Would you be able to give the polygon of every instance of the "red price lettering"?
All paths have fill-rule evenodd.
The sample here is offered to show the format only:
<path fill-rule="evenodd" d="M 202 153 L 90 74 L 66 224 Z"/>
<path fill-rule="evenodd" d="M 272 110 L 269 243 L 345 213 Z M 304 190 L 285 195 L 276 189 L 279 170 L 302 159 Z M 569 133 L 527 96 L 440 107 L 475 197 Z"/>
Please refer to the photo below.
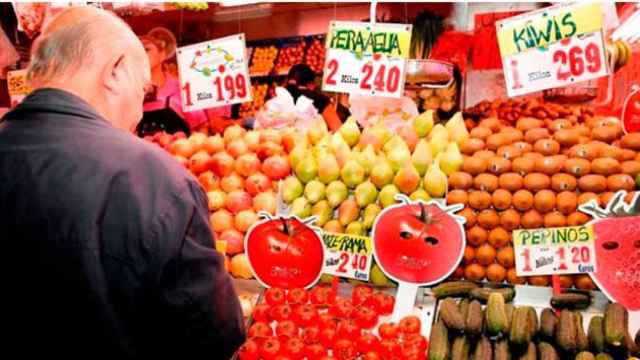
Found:
<path fill-rule="evenodd" d="M 557 270 L 567 270 L 568 268 L 566 264 L 565 255 L 565 249 L 564 247 L 560 247 L 556 252 L 557 256 L 558 254 L 559 262 L 559 266 Z"/>
<path fill-rule="evenodd" d="M 326 82 L 327 85 L 336 85 L 337 83 L 335 79 L 335 75 L 338 69 L 338 63 L 336 59 L 332 59 L 327 65 L 328 70 L 329 70 Z"/>
<path fill-rule="evenodd" d="M 369 83 L 371 77 L 373 72 L 373 66 L 369 64 L 365 64 L 362 69 L 362 72 L 365 74 L 363 79 L 360 84 L 361 88 L 367 90 L 371 89 L 371 85 Z"/>
<path fill-rule="evenodd" d="M 530 251 L 528 248 L 524 250 L 523 251 L 521 254 L 524 259 L 524 266 L 522 270 L 524 272 L 528 272 L 532 271 L 531 264 L 530 255 Z"/>
<path fill-rule="evenodd" d="M 579 46 L 572 46 L 567 53 L 564 49 L 557 49 L 553 55 L 553 63 L 560 63 L 556 76 L 558 80 L 564 81 L 572 77 L 577 77 L 582 75 L 586 69 L 590 73 L 596 73 L 602 68 L 602 64 L 600 50 L 595 43 L 590 43 L 583 49 Z"/>
<path fill-rule="evenodd" d="M 590 261 L 590 251 L 588 247 L 574 247 L 570 249 L 573 257 L 572 260 L 573 264 L 580 263 L 586 263 Z"/>
<path fill-rule="evenodd" d="M 183 89 L 185 92 L 186 103 L 185 106 L 191 106 L 193 105 L 191 96 L 190 83 L 188 82 L 187 81 L 183 87 Z"/>
<path fill-rule="evenodd" d="M 367 262 L 367 257 L 364 255 L 353 254 L 352 269 L 363 271 L 365 270 Z"/>
<path fill-rule="evenodd" d="M 340 264 L 337 269 L 338 272 L 342 273 L 346 273 L 347 271 L 346 266 L 349 260 L 349 256 L 346 252 L 342 252 L 340 256 Z"/>
<path fill-rule="evenodd" d="M 383 64 L 377 68 L 373 82 L 374 89 L 380 92 L 384 91 L 392 93 L 398 90 L 400 78 L 400 70 L 397 66 L 393 66 L 387 70 L 386 66 Z M 359 87 L 364 90 L 370 90 L 372 87 L 371 80 L 374 70 L 372 64 L 364 64 L 361 71 L 364 75 Z"/>
<path fill-rule="evenodd" d="M 214 80 L 214 84 L 218 95 L 217 100 L 220 101 L 224 101 L 225 99 L 223 91 L 223 86 L 222 82 L 224 81 L 224 90 L 226 91 L 227 97 L 226 95 L 227 100 L 232 100 L 237 97 L 239 98 L 243 98 L 247 95 L 246 82 L 245 78 L 243 74 L 237 74 L 235 78 L 231 75 L 225 76 L 223 81 L 219 76 Z"/>

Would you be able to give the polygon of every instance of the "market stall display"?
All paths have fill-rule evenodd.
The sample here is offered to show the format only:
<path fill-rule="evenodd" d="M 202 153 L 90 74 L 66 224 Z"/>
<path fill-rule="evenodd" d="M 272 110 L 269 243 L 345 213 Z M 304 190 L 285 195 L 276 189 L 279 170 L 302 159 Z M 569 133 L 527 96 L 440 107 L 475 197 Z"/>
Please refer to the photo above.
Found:
<path fill-rule="evenodd" d="M 323 69 L 324 65 L 325 55 L 325 49 L 324 44 L 322 39 L 318 38 L 314 38 L 308 48 L 305 55 L 305 63 L 310 66 L 312 70 L 317 73 L 321 73 Z"/>
<path fill-rule="evenodd" d="M 272 45 L 271 46 L 261 47 L 255 47 L 253 52 L 250 66 L 249 71 L 252 76 L 257 75 L 267 75 L 271 72 L 274 67 L 275 61 L 278 53 L 278 49 Z"/>

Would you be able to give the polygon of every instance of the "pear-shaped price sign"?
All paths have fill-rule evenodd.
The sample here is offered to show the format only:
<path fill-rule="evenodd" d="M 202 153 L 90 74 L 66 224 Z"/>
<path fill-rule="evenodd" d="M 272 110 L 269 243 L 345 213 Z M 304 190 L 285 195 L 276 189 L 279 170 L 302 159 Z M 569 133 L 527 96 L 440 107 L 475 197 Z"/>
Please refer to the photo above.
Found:
<path fill-rule="evenodd" d="M 381 212 L 373 226 L 372 235 L 375 260 L 385 274 L 399 284 L 392 320 L 397 321 L 412 312 L 415 302 L 418 287 L 432 285 L 445 279 L 455 270 L 464 255 L 465 239 L 463 225 L 466 218 L 453 214 L 464 207 L 460 204 L 444 207 L 434 200 L 428 202 L 420 201 L 412 201 L 404 195 L 395 195 L 399 203 L 386 208 Z"/>
<path fill-rule="evenodd" d="M 245 248 L 251 269 L 257 280 L 265 287 L 278 287 L 286 289 L 310 287 L 318 281 L 321 275 L 325 256 L 324 244 L 318 230 L 310 225 L 315 219 L 314 217 L 302 220 L 294 216 L 281 216 L 274 217 L 266 213 L 260 213 L 264 220 L 256 223 L 250 228 L 245 237 Z"/>

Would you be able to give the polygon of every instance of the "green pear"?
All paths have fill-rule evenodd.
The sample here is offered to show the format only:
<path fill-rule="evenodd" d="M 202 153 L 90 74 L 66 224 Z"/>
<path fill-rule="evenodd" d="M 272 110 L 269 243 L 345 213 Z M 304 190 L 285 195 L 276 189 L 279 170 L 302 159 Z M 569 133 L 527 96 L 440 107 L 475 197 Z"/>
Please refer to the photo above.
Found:
<path fill-rule="evenodd" d="M 326 186 L 321 182 L 317 180 L 312 180 L 307 183 L 304 190 L 304 194 L 308 201 L 312 204 L 314 204 L 324 199 L 325 195 Z"/>
<path fill-rule="evenodd" d="M 310 153 L 316 160 L 316 162 L 319 162 L 319 160 L 325 158 L 326 156 L 333 155 L 332 150 L 327 146 L 314 146 L 311 151 Z"/>
<path fill-rule="evenodd" d="M 431 131 L 428 136 L 428 139 L 432 139 L 437 137 L 441 137 L 448 141 L 449 139 L 449 133 L 447 129 L 441 124 L 436 124 Z"/>
<path fill-rule="evenodd" d="M 446 151 L 441 155 L 440 164 L 441 169 L 447 176 L 459 170 L 463 162 L 463 158 L 458 146 L 457 142 L 451 142 L 447 147 Z"/>
<path fill-rule="evenodd" d="M 332 217 L 333 213 L 332 208 L 329 204 L 327 200 L 322 200 L 313 205 L 311 211 L 311 215 L 318 217 L 314 224 L 320 227 L 325 225 Z"/>
<path fill-rule="evenodd" d="M 339 133 L 335 133 L 331 135 L 331 137 L 330 148 L 335 152 L 339 149 L 343 148 L 347 147 L 348 149 L 352 148 L 350 146 L 343 138 Z"/>
<path fill-rule="evenodd" d="M 354 235 L 358 235 L 360 236 L 365 235 L 365 231 L 364 227 L 362 223 L 358 221 L 354 221 L 350 223 L 346 226 L 345 233 L 347 234 Z"/>
<path fill-rule="evenodd" d="M 292 206 L 291 204 L 290 214 L 294 216 L 298 216 L 301 220 L 311 215 L 311 205 L 305 197 L 299 197 L 293 201 Z"/>
<path fill-rule="evenodd" d="M 383 146 L 383 150 L 387 155 L 393 150 L 399 147 L 403 147 L 407 149 L 408 151 L 408 146 L 402 137 L 398 135 L 393 135 Z"/>
<path fill-rule="evenodd" d="M 408 195 L 417 189 L 419 185 L 420 179 L 420 175 L 411 163 L 407 163 L 404 167 L 397 172 L 394 178 L 394 185 L 402 192 Z"/>
<path fill-rule="evenodd" d="M 447 188 L 447 177 L 445 173 L 440 169 L 440 154 L 436 158 L 434 163 L 427 171 L 424 178 L 424 187 L 431 197 L 438 198 L 442 198 L 445 196 Z"/>
<path fill-rule="evenodd" d="M 431 198 L 427 192 L 426 190 L 420 188 L 410 194 L 410 199 L 415 201 L 420 200 L 427 201 L 431 200 Z"/>
<path fill-rule="evenodd" d="M 390 151 L 387 156 L 390 165 L 394 172 L 398 171 L 408 163 L 410 163 L 411 159 L 411 154 L 408 148 L 406 146 L 402 147 L 397 147 Z"/>
<path fill-rule="evenodd" d="M 396 204 L 395 195 L 399 194 L 400 192 L 396 186 L 392 184 L 384 186 L 381 190 L 379 194 L 379 200 L 383 208 Z"/>
<path fill-rule="evenodd" d="M 307 183 L 315 178 L 317 174 L 318 167 L 315 159 L 311 156 L 307 156 L 299 162 L 295 168 L 295 174 L 303 183 Z"/>
<path fill-rule="evenodd" d="M 346 226 L 359 218 L 359 208 L 356 201 L 352 198 L 348 198 L 339 205 L 338 212 L 338 219 L 340 223 L 344 226 Z"/>
<path fill-rule="evenodd" d="M 377 138 L 380 139 L 381 143 L 383 144 L 387 142 L 392 136 L 391 132 L 384 123 L 385 122 L 381 121 L 376 123 L 371 127 L 369 128 L 371 133 Z"/>
<path fill-rule="evenodd" d="M 429 142 L 429 143 L 431 150 L 432 156 L 436 156 L 442 152 L 445 151 L 448 145 L 448 139 L 442 136 L 436 136 L 438 137 L 433 137 Z"/>
<path fill-rule="evenodd" d="M 319 117 L 314 119 L 309 127 L 307 132 L 309 140 L 312 144 L 317 144 L 328 132 L 327 125 L 323 118 Z"/>
<path fill-rule="evenodd" d="M 430 144 L 424 139 L 420 139 L 411 157 L 412 162 L 414 166 L 418 172 L 420 176 L 424 176 L 429 166 L 433 161 Z"/>
<path fill-rule="evenodd" d="M 361 208 L 366 207 L 366 206 L 375 202 L 377 197 L 378 193 L 377 189 L 374 184 L 369 181 L 365 181 L 357 186 L 354 191 L 355 195 L 356 201 Z"/>
<path fill-rule="evenodd" d="M 372 145 L 368 145 L 362 153 L 357 153 L 357 160 L 364 170 L 366 175 L 370 174 L 373 167 L 377 161 L 377 157 L 374 149 Z"/>
<path fill-rule="evenodd" d="M 343 182 L 339 181 L 334 181 L 329 183 L 326 189 L 326 196 L 329 204 L 333 209 L 339 205 L 346 199 L 348 195 L 348 191 L 347 187 Z"/>
<path fill-rule="evenodd" d="M 295 168 L 301 160 L 308 156 L 309 156 L 309 150 L 306 146 L 302 145 L 296 145 L 292 150 L 289 155 L 289 160 L 292 168 Z"/>
<path fill-rule="evenodd" d="M 304 189 L 302 183 L 294 176 L 288 176 L 284 181 L 282 185 L 282 197 L 284 202 L 289 204 L 302 195 Z"/>
<path fill-rule="evenodd" d="M 413 120 L 413 128 L 420 138 L 422 138 L 428 135 L 432 129 L 434 125 L 433 110 L 429 109 L 418 116 Z"/>
<path fill-rule="evenodd" d="M 370 181 L 379 189 L 390 183 L 393 180 L 394 174 L 393 170 L 385 158 L 379 157 L 377 161 L 373 167 L 370 174 Z"/>
<path fill-rule="evenodd" d="M 340 176 L 340 168 L 336 159 L 333 154 L 328 154 L 318 159 L 318 178 L 322 183 L 327 184 L 338 179 Z"/>
<path fill-rule="evenodd" d="M 445 127 L 449 133 L 449 139 L 458 143 L 458 145 L 469 138 L 469 133 L 464 122 L 461 112 L 457 112 L 446 124 Z"/>
<path fill-rule="evenodd" d="M 369 280 L 375 285 L 380 287 L 389 285 L 389 280 L 385 275 L 380 268 L 377 263 L 373 263 L 371 268 Z"/>
<path fill-rule="evenodd" d="M 345 164 L 340 173 L 342 181 L 349 187 L 353 188 L 360 184 L 364 181 L 365 177 L 365 173 L 363 168 L 357 161 L 353 160 L 348 160 Z"/>
<path fill-rule="evenodd" d="M 378 215 L 381 211 L 382 210 L 379 205 L 375 204 L 370 204 L 364 209 L 363 214 L 363 225 L 367 230 L 372 228 L 374 222 Z"/>
<path fill-rule="evenodd" d="M 339 133 L 346 143 L 351 147 L 355 146 L 358 143 L 360 135 L 360 130 L 356 121 L 354 117 L 349 117 L 345 122 L 339 129 Z"/>

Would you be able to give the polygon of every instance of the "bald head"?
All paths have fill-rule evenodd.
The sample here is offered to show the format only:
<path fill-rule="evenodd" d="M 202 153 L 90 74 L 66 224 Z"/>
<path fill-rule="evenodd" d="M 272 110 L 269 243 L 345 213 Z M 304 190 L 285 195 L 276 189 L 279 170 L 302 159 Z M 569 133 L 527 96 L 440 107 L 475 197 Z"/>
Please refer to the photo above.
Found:
<path fill-rule="evenodd" d="M 110 12 L 88 6 L 79 6 L 66 9 L 58 14 L 45 25 L 40 36 L 34 44 L 27 76 L 34 88 L 50 87 L 63 89 L 79 96 L 91 104 L 105 117 L 118 127 L 123 128 L 129 127 L 140 119 L 142 115 L 143 90 L 149 78 L 148 60 L 142 45 L 126 23 Z M 141 103 L 127 103 L 126 96 Z"/>

